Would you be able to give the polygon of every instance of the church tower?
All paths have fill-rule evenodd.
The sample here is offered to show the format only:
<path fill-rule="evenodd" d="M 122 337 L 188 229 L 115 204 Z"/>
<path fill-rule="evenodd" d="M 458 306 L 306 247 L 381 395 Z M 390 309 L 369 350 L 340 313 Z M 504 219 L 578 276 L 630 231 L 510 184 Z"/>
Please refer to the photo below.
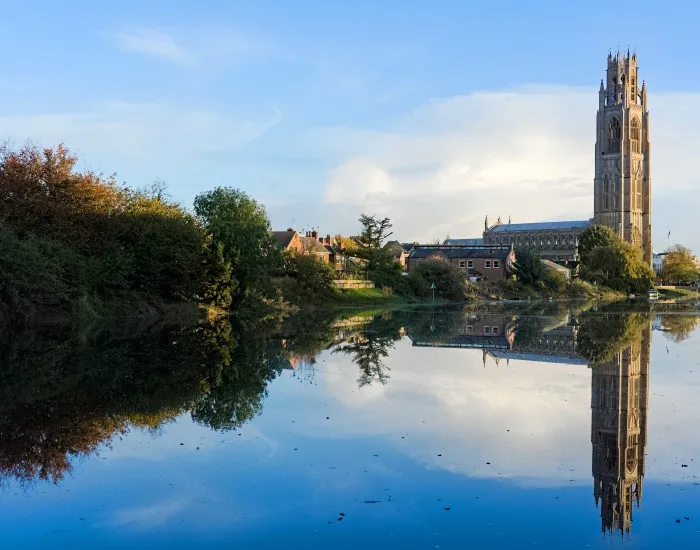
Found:
<path fill-rule="evenodd" d="M 594 480 L 594 495 L 596 506 L 600 505 L 602 532 L 629 534 L 631 529 L 633 505 L 641 505 L 647 436 L 647 415 L 649 395 L 648 381 L 650 357 L 651 327 L 643 327 L 640 341 L 618 352 L 608 361 L 592 365 L 591 391 L 592 423 L 591 431 L 592 451 L 592 472 Z"/>
<path fill-rule="evenodd" d="M 619 51 L 614 55 L 610 53 L 607 60 L 607 73 L 605 81 L 601 80 L 596 129 L 594 194 L 594 223 L 610 227 L 626 241 L 642 248 L 645 261 L 651 265 L 652 255 L 651 230 L 651 186 L 650 163 L 649 118 L 646 86 L 644 82 L 639 87 L 637 59 L 636 53 L 621 55 Z"/>

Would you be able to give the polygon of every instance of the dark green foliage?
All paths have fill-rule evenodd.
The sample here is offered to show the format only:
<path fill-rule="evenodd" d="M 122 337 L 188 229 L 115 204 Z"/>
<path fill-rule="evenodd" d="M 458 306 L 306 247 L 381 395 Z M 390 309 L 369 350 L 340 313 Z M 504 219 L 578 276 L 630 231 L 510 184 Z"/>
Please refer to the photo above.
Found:
<path fill-rule="evenodd" d="M 213 237 L 215 242 L 223 245 L 223 257 L 231 266 L 234 278 L 239 282 L 241 292 L 250 289 L 258 291 L 268 291 L 270 278 L 274 271 L 278 270 L 282 263 L 281 253 L 270 232 L 270 225 L 264 207 L 240 190 L 230 188 L 220 187 L 212 191 L 198 195 L 194 202 L 195 213 Z"/>
<path fill-rule="evenodd" d="M 608 227 L 599 225 L 593 225 L 581 233 L 579 240 L 578 251 L 582 263 L 588 263 L 589 257 L 593 250 L 600 247 L 605 247 L 614 245 L 620 241 L 619 237 L 613 230 Z"/>
<path fill-rule="evenodd" d="M 236 286 L 223 266 L 217 250 L 204 228 L 180 207 L 166 199 L 161 186 L 147 192 L 136 192 L 117 186 L 114 180 L 88 172 L 80 173 L 75 170 L 76 159 L 64 148 L 40 150 L 31 146 L 15 151 L 6 147 L 0 149 L 0 242 L 3 276 L 0 286 L 4 319 L 72 315 L 82 303 L 94 308 L 97 303 L 123 300 L 150 303 L 210 300 L 224 307 L 228 302 L 226 286 Z"/>
<path fill-rule="evenodd" d="M 515 251 L 516 260 L 513 267 L 517 280 L 525 284 L 536 285 L 542 281 L 545 276 L 546 269 L 539 256 L 535 250 L 523 248 L 516 248 Z"/>
<path fill-rule="evenodd" d="M 619 351 L 641 341 L 643 329 L 650 326 L 650 315 L 641 313 L 634 314 L 606 314 L 602 315 L 586 314 L 581 317 L 577 340 L 579 353 L 592 364 L 602 363 L 610 360 Z"/>
<path fill-rule="evenodd" d="M 393 252 L 389 249 L 385 248 L 384 244 L 388 237 L 392 235 L 391 229 L 392 225 L 388 217 L 380 220 L 373 216 L 362 214 L 359 220 L 362 227 L 360 235 L 356 241 L 356 247 L 354 251 L 354 255 L 366 261 L 365 270 L 368 279 L 374 281 L 376 286 L 385 286 L 395 281 L 396 273 L 400 273 L 400 265 L 397 271 Z"/>
<path fill-rule="evenodd" d="M 284 258 L 284 268 L 281 276 L 276 279 L 275 283 L 281 291 L 286 300 L 299 305 L 323 303 L 333 295 L 334 289 L 335 270 L 330 264 L 320 261 L 316 257 L 308 255 L 300 255 L 293 253 L 285 253 Z"/>
<path fill-rule="evenodd" d="M 454 265 L 444 259 L 427 259 L 416 264 L 411 270 L 407 278 L 414 295 L 421 297 L 433 296 L 431 286 L 435 283 L 435 296 L 451 300 L 464 300 L 466 293 L 466 284 L 464 272 Z"/>
<path fill-rule="evenodd" d="M 595 225 L 581 233 L 579 252 L 581 259 L 581 276 L 585 279 L 619 291 L 640 293 L 646 291 L 652 284 L 654 276 L 650 266 L 644 262 L 641 248 L 623 241 L 610 229 L 606 227 Z"/>

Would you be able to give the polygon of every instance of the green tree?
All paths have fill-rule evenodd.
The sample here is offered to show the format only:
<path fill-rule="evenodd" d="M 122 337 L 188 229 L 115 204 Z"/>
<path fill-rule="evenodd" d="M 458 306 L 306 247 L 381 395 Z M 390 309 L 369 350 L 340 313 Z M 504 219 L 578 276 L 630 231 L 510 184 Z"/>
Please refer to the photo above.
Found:
<path fill-rule="evenodd" d="M 230 263 L 234 276 L 239 283 L 239 293 L 248 289 L 261 290 L 266 289 L 272 274 L 281 264 L 281 253 L 270 233 L 270 225 L 264 207 L 242 191 L 230 188 L 221 187 L 199 195 L 194 200 L 195 213 L 213 237 L 215 242 L 223 245 L 224 260 Z"/>
<path fill-rule="evenodd" d="M 586 268 L 585 272 L 588 277 L 616 290 L 625 291 L 643 292 L 651 286 L 654 275 L 649 265 L 643 261 L 642 250 L 637 246 L 618 240 L 615 244 L 607 246 L 601 246 L 593 249 L 587 257 Z"/>
<path fill-rule="evenodd" d="M 581 233 L 579 240 L 578 251 L 582 263 L 586 264 L 590 255 L 595 248 L 610 246 L 617 244 L 620 240 L 619 236 L 609 227 L 598 225 L 593 225 Z"/>
<path fill-rule="evenodd" d="M 320 261 L 316 257 L 309 255 L 301 255 L 293 253 L 285 253 L 283 274 L 275 282 L 282 292 L 283 297 L 288 301 L 299 305 L 313 303 L 318 303 L 327 299 L 332 295 L 334 290 L 335 270 L 330 264 Z"/>
<path fill-rule="evenodd" d="M 667 282 L 683 285 L 692 284 L 698 280 L 698 270 L 695 257 L 689 249 L 681 245 L 676 245 L 666 253 L 661 274 L 663 280 Z"/>
<path fill-rule="evenodd" d="M 466 293 L 466 281 L 464 271 L 440 256 L 434 256 L 418 263 L 412 268 L 407 278 L 410 286 L 416 296 L 429 297 L 432 293 L 432 284 L 435 284 L 435 292 L 437 296 L 450 300 L 464 300 Z"/>
<path fill-rule="evenodd" d="M 516 277 L 520 282 L 531 285 L 535 285 L 542 281 L 545 276 L 545 268 L 538 254 L 535 250 L 523 248 L 516 248 L 515 251 L 516 260 L 513 267 Z"/>
<path fill-rule="evenodd" d="M 378 219 L 374 216 L 362 214 L 359 220 L 362 226 L 362 230 L 356 242 L 355 256 L 366 260 L 365 271 L 368 279 L 372 280 L 377 284 L 385 284 L 388 274 L 396 273 L 395 262 L 392 252 L 383 247 L 386 240 L 393 234 L 390 230 L 392 226 L 389 218 Z"/>

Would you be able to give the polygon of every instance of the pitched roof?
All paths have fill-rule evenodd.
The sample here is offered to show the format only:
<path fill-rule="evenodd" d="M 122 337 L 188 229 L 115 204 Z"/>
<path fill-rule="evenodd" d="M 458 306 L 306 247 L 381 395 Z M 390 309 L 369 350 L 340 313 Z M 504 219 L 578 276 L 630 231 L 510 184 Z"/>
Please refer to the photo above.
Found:
<path fill-rule="evenodd" d="M 303 252 L 326 252 L 325 246 L 316 238 L 312 237 L 307 237 L 303 236 L 305 237 L 300 237 L 302 241 L 303 247 Z"/>
<path fill-rule="evenodd" d="M 453 246 L 425 245 L 423 246 L 416 246 L 410 254 L 408 259 L 428 258 L 432 256 L 440 255 L 449 259 L 484 258 L 488 259 L 492 258 L 504 260 L 508 258 L 511 252 L 511 248 L 507 246 Z"/>
<path fill-rule="evenodd" d="M 402 248 L 403 246 L 404 251 L 408 252 L 413 249 L 416 245 L 416 243 L 402 243 Z"/>
<path fill-rule="evenodd" d="M 544 222 L 525 223 L 513 224 L 499 224 L 488 229 L 490 233 L 498 232 L 537 231 L 552 230 L 587 229 L 591 224 L 591 220 L 581 220 L 579 221 L 566 221 Z"/>
<path fill-rule="evenodd" d="M 563 272 L 569 272 L 570 274 L 571 270 L 570 269 L 566 267 L 546 259 L 541 259 L 542 263 L 548 268 Z"/>
<path fill-rule="evenodd" d="M 272 235 L 275 240 L 281 248 L 286 249 L 289 245 L 291 241 L 296 233 L 293 229 L 292 231 L 287 230 L 285 231 L 272 231 Z"/>
<path fill-rule="evenodd" d="M 469 245 L 484 245 L 484 238 L 465 238 L 463 239 L 446 239 L 444 244 L 449 245 L 460 245 L 464 246 Z"/>

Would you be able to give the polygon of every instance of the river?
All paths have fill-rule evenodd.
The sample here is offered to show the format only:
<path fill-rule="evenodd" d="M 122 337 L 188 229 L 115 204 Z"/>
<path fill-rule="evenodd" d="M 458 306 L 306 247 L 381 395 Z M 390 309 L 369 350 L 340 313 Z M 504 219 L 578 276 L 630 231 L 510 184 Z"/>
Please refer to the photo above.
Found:
<path fill-rule="evenodd" d="M 423 308 L 304 315 L 284 321 L 232 323 L 227 320 L 191 326 L 68 328 L 16 332 L 5 337 L 0 352 L 0 546 L 7 549 L 296 548 L 312 549 L 379 548 L 699 548 L 700 537 L 700 316 L 691 308 L 671 308 L 661 314 L 645 304 L 602 307 L 528 304 L 467 308 Z"/>

